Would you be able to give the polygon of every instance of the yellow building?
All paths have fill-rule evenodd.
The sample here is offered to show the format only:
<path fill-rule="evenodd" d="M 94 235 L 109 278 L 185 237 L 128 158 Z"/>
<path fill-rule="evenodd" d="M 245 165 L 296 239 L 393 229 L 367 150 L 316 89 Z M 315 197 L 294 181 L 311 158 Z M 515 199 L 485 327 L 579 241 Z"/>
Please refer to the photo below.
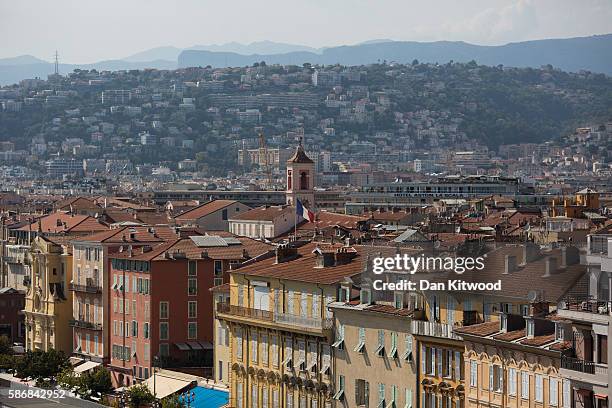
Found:
<path fill-rule="evenodd" d="M 572 408 L 570 381 L 560 376 L 560 366 L 562 353 L 571 347 L 571 331 L 562 331 L 563 323 L 554 316 L 548 316 L 548 303 L 537 303 L 532 305 L 528 316 L 524 316 L 502 313 L 500 320 L 457 329 L 456 333 L 462 336 L 466 345 L 465 363 L 466 379 L 465 393 L 467 407 L 500 407 L 519 408 L 524 407 L 553 408 Z"/>
<path fill-rule="evenodd" d="M 230 272 L 230 302 L 218 304 L 216 318 L 228 324 L 230 335 L 231 363 L 230 384 L 230 406 L 238 408 L 255 407 L 331 407 L 339 389 L 333 383 L 334 368 L 332 364 L 333 323 L 332 314 L 327 305 L 337 300 L 340 290 L 340 283 L 343 279 L 360 273 L 362 269 L 362 258 L 354 248 L 337 245 L 318 246 L 312 243 L 297 247 L 284 244 L 278 248 L 275 255 L 252 263 Z"/>
<path fill-rule="evenodd" d="M 579 253 L 577 248 L 571 246 L 552 250 L 543 250 L 530 243 L 523 245 L 509 245 L 497 247 L 486 254 L 483 270 L 459 275 L 452 272 L 436 274 L 435 282 L 446 282 L 457 279 L 472 283 L 500 281 L 501 291 L 451 290 L 449 286 L 441 290 L 428 290 L 423 292 L 425 303 L 425 321 L 412 320 L 412 333 L 417 341 L 419 353 L 419 368 L 418 379 L 420 386 L 419 395 L 421 408 L 449 408 L 462 406 L 465 387 L 464 362 L 464 342 L 456 332 L 462 328 L 484 323 L 497 324 L 500 313 L 522 316 L 528 316 L 530 299 L 534 297 L 555 304 L 562 300 L 572 290 L 580 290 L 579 281 L 584 283 L 586 268 L 579 264 Z M 416 273 L 416 280 L 425 279 L 432 281 L 431 275 Z M 533 288 L 547 288 L 543 291 L 537 291 Z"/>
<path fill-rule="evenodd" d="M 352 301 L 336 302 L 331 304 L 335 320 L 336 338 L 334 345 L 334 357 L 337 406 L 354 407 L 401 407 L 408 408 L 417 407 L 416 354 L 411 328 L 411 322 L 415 312 L 415 308 L 408 295 L 404 294 L 393 301 L 377 300 L 379 293 L 371 291 L 371 286 L 362 284 L 359 302 Z"/>
<path fill-rule="evenodd" d="M 32 242 L 29 256 L 31 260 L 30 276 L 26 278 L 28 282 L 28 288 L 26 294 L 25 310 L 26 336 L 25 344 L 27 350 L 42 350 L 46 351 L 52 348 L 63 351 L 69 356 L 72 350 L 72 332 L 69 322 L 72 318 L 72 294 L 67 289 L 72 277 L 72 255 L 70 251 L 70 247 L 63 237 L 50 237 L 38 236 Z"/>

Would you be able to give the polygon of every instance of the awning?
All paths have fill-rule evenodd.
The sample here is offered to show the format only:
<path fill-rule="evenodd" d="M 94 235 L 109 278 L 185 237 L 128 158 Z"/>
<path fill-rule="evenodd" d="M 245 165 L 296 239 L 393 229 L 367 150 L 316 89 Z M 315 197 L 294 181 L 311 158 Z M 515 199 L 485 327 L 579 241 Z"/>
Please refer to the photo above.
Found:
<path fill-rule="evenodd" d="M 191 383 L 193 382 L 174 378 L 168 377 L 158 374 L 155 375 L 155 388 L 154 385 L 154 377 L 152 376 L 145 381 L 144 382 L 151 392 L 152 394 L 155 390 L 156 397 L 159 399 L 162 399 L 168 396 L 176 393 L 181 391 L 191 385 Z"/>
<path fill-rule="evenodd" d="M 183 343 L 175 343 L 175 345 L 179 350 L 184 351 L 190 350 L 190 348 L 187 344 Z"/>
<path fill-rule="evenodd" d="M 213 343 L 207 342 L 199 341 L 199 343 L 205 351 L 206 350 L 212 350 L 214 348 L 212 344 Z"/>
<path fill-rule="evenodd" d="M 201 350 L 204 348 L 197 342 L 187 342 L 188 345 L 194 350 Z"/>
<path fill-rule="evenodd" d="M 80 364 L 85 361 L 84 359 L 77 357 L 71 357 L 70 356 L 69 361 L 73 366 Z"/>
<path fill-rule="evenodd" d="M 92 361 L 86 361 L 86 362 L 82 364 L 75 367 L 74 370 L 75 373 L 82 373 L 90 370 L 96 367 L 101 365 L 101 363 Z"/>

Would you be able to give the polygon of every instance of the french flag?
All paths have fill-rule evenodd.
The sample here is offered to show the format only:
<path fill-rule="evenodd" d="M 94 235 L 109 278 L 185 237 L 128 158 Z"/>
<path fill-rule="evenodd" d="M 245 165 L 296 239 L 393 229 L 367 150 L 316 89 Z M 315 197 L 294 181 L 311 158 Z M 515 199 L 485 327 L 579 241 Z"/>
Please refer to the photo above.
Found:
<path fill-rule="evenodd" d="M 296 207 L 296 214 L 301 216 L 306 220 L 310 222 L 314 222 L 315 220 L 315 214 L 304 206 L 303 206 L 301 202 L 298 198 L 297 200 Z"/>

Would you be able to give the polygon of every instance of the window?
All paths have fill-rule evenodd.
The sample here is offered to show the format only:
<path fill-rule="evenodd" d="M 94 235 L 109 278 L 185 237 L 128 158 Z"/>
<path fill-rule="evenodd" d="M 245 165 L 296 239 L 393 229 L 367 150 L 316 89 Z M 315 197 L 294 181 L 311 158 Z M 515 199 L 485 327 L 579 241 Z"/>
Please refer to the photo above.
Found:
<path fill-rule="evenodd" d="M 160 356 L 168 356 L 169 354 L 169 347 L 168 343 L 160 343 L 159 348 L 159 352 Z"/>
<path fill-rule="evenodd" d="M 407 334 L 405 336 L 405 351 L 403 357 L 404 359 L 408 361 L 412 361 L 413 357 L 412 355 L 413 351 L 413 339 L 411 335 Z"/>
<path fill-rule="evenodd" d="M 340 349 L 338 350 L 343 350 L 344 348 L 344 325 L 342 324 L 338 324 L 338 328 L 336 332 L 336 338 L 335 342 L 331 346 Z"/>
<path fill-rule="evenodd" d="M 243 402 L 243 383 L 239 383 L 241 382 L 237 383 L 236 397 L 237 403 L 238 408 L 242 408 Z"/>
<path fill-rule="evenodd" d="M 258 386 L 255 384 L 251 384 L 251 408 L 257 408 L 258 404 Z"/>
<path fill-rule="evenodd" d="M 470 387 L 477 387 L 478 377 L 478 362 L 474 360 L 470 360 Z"/>
<path fill-rule="evenodd" d="M 360 303 L 365 304 L 370 304 L 371 302 L 371 291 L 368 289 L 364 289 L 366 288 L 360 290 Z"/>
<path fill-rule="evenodd" d="M 195 322 L 188 322 L 188 339 L 196 339 L 197 337 L 197 323 Z"/>
<path fill-rule="evenodd" d="M 552 406 L 558 406 L 558 380 L 550 378 L 549 381 L 549 405 Z"/>
<path fill-rule="evenodd" d="M 378 330 L 378 341 L 377 348 L 375 352 L 376 356 L 382 357 L 384 356 L 385 340 L 385 334 L 384 330 Z"/>
<path fill-rule="evenodd" d="M 517 390 L 517 382 L 516 369 L 514 368 L 509 368 L 508 373 L 508 394 L 512 396 L 516 396 Z"/>
<path fill-rule="evenodd" d="M 392 385 L 391 388 L 391 400 L 387 406 L 388 407 L 392 408 L 396 407 L 396 402 L 398 394 L 398 388 L 396 385 Z"/>
<path fill-rule="evenodd" d="M 412 408 L 412 389 L 408 388 L 406 388 L 405 391 L 405 404 L 404 408 Z"/>
<path fill-rule="evenodd" d="M 251 357 L 251 362 L 257 364 L 258 358 L 258 352 L 257 354 L 258 348 L 258 336 L 257 332 L 252 332 L 251 337 L 251 351 L 250 349 Z"/>
<path fill-rule="evenodd" d="M 214 263 L 214 276 L 218 277 L 222 276 L 223 272 L 223 262 L 220 260 L 215 260 Z"/>
<path fill-rule="evenodd" d="M 536 374 L 535 377 L 535 401 L 538 402 L 543 402 L 543 378 L 541 374 Z"/>
<path fill-rule="evenodd" d="M 222 212 L 222 220 L 228 220 L 228 213 L 227 209 L 223 209 Z"/>
<path fill-rule="evenodd" d="M 197 302 L 195 301 L 188 301 L 188 318 L 193 319 L 193 318 L 197 318 Z"/>
<path fill-rule="evenodd" d="M 188 276 L 197 276 L 197 262 L 193 260 L 189 260 L 188 263 Z"/>
<path fill-rule="evenodd" d="M 237 357 L 240 361 L 242 359 L 243 351 L 242 333 L 242 329 L 240 328 L 236 328 L 235 331 L 236 347 L 236 351 Z"/>
<path fill-rule="evenodd" d="M 521 375 L 521 398 L 524 399 L 529 399 L 529 374 L 526 372 L 522 372 Z"/>
<path fill-rule="evenodd" d="M 321 368 L 320 373 L 325 375 L 329 375 L 330 373 L 331 361 L 331 348 L 327 345 L 322 345 L 321 351 L 322 355 L 321 362 Z"/>
<path fill-rule="evenodd" d="M 166 301 L 164 301 L 159 303 L 160 310 L 159 315 L 160 313 L 160 319 L 168 319 L 169 311 L 169 303 Z"/>
<path fill-rule="evenodd" d="M 150 337 L 149 324 L 150 323 L 147 322 L 143 323 L 143 335 L 144 339 L 149 339 Z"/>
<path fill-rule="evenodd" d="M 527 325 L 526 323 L 527 328 L 527 332 L 526 330 L 527 336 L 528 338 L 532 338 L 534 335 L 534 320 L 532 319 L 527 319 Z"/>
<path fill-rule="evenodd" d="M 138 337 L 138 322 L 134 320 L 132 322 L 132 337 Z"/>
<path fill-rule="evenodd" d="M 320 298 L 319 294 L 314 293 L 311 298 L 312 304 L 311 310 L 312 316 L 316 318 L 320 317 Z"/>
<path fill-rule="evenodd" d="M 442 376 L 443 374 L 443 350 L 441 349 L 436 349 L 437 367 L 437 374 L 438 376 Z"/>
<path fill-rule="evenodd" d="M 452 377 L 453 373 L 452 366 L 453 368 L 453 351 L 451 350 L 446 350 L 446 360 L 445 371 L 444 375 L 447 377 Z"/>
<path fill-rule="evenodd" d="M 355 379 L 355 399 L 356 405 L 361 406 L 367 406 L 369 398 L 369 383 L 362 379 Z"/>
<path fill-rule="evenodd" d="M 497 365 L 489 365 L 489 390 L 497 392 L 501 392 L 503 386 L 502 367 Z"/>
<path fill-rule="evenodd" d="M 389 357 L 392 358 L 396 358 L 398 357 L 397 344 L 397 337 L 398 337 L 397 333 L 393 332 L 391 334 L 391 348 L 389 352 Z"/>
<path fill-rule="evenodd" d="M 161 322 L 160 325 L 160 340 L 168 340 L 168 336 L 169 334 L 168 329 L 169 331 L 168 322 Z"/>
<path fill-rule="evenodd" d="M 343 400 L 344 396 L 345 388 L 345 378 L 343 375 L 339 375 L 338 389 L 336 393 L 333 398 L 340 401 Z"/>
<path fill-rule="evenodd" d="M 293 408 L 293 390 L 288 388 L 286 390 L 286 408 Z"/>
<path fill-rule="evenodd" d="M 459 379 L 464 380 L 464 369 L 463 364 L 461 360 L 462 354 L 460 351 L 455 351 L 455 379 Z"/>
<path fill-rule="evenodd" d="M 312 372 L 316 374 L 317 370 L 318 352 L 317 347 L 317 343 L 315 342 L 309 342 L 308 345 L 307 366 L 307 370 Z"/>
<path fill-rule="evenodd" d="M 268 356 L 269 358 L 268 349 L 268 335 L 266 334 L 262 334 L 261 337 L 261 363 L 267 365 L 268 363 Z"/>
<path fill-rule="evenodd" d="M 379 383 L 378 386 L 378 401 L 377 408 L 384 408 L 385 406 L 385 384 L 383 383 Z"/>
<path fill-rule="evenodd" d="M 191 278 L 189 278 L 188 281 L 188 295 L 197 295 L 197 279 Z"/>
<path fill-rule="evenodd" d="M 563 379 L 563 407 L 566 408 L 571 408 L 572 404 L 571 397 L 571 389 L 570 380 Z"/>
<path fill-rule="evenodd" d="M 270 340 L 270 346 L 271 350 L 270 351 L 272 355 L 272 362 L 273 366 L 278 367 L 278 339 L 277 335 L 271 335 Z"/>
<path fill-rule="evenodd" d="M 358 343 L 354 349 L 354 351 L 359 353 L 363 353 L 365 346 L 365 328 L 359 328 L 358 331 Z"/>

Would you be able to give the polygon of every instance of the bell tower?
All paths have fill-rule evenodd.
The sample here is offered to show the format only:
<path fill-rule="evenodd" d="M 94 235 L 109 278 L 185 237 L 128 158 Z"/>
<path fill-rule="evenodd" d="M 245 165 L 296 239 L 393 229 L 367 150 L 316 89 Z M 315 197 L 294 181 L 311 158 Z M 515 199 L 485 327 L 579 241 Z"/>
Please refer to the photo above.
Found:
<path fill-rule="evenodd" d="M 299 199 L 303 205 L 311 209 L 315 207 L 314 193 L 315 177 L 315 163 L 306 154 L 303 148 L 301 140 L 291 158 L 287 161 L 286 186 L 286 203 L 291 206 L 296 205 L 296 199 Z"/>

